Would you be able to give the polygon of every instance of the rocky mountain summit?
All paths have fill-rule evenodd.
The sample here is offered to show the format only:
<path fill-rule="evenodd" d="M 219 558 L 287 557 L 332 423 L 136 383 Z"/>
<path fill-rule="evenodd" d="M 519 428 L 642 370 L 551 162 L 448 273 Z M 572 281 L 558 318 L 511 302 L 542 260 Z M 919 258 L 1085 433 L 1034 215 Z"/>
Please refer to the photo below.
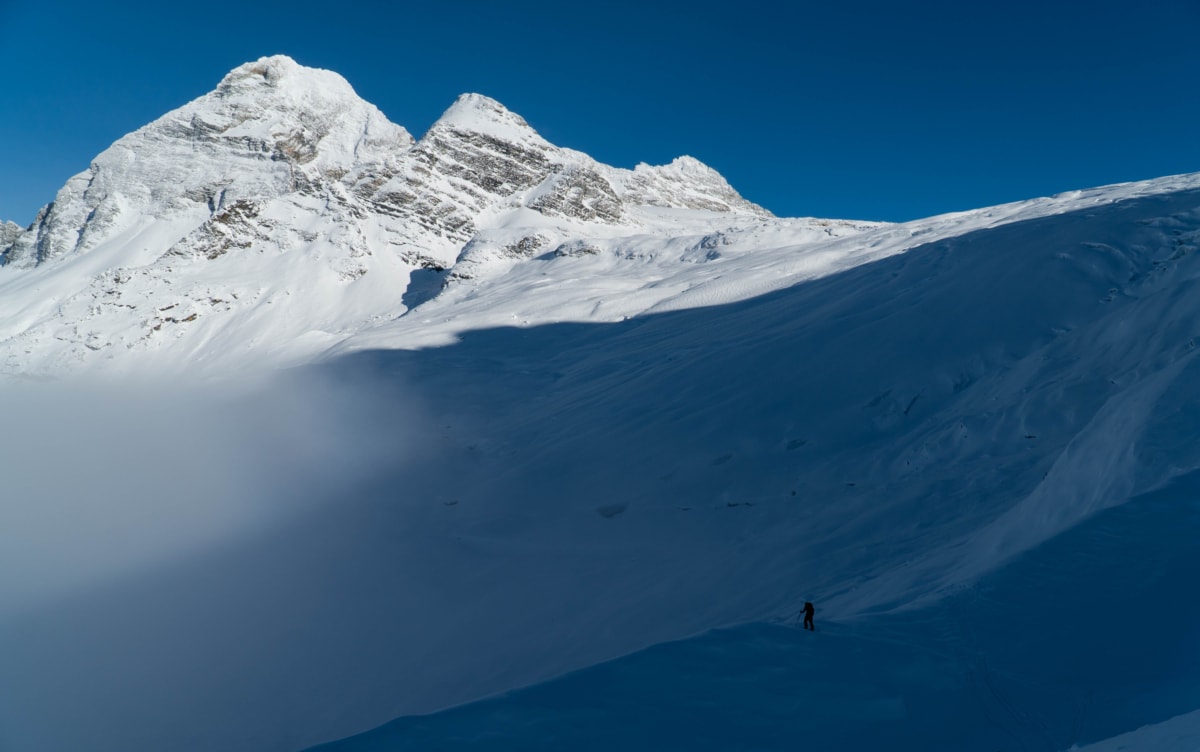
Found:
<path fill-rule="evenodd" d="M 0 223 L 0 247 L 8 247 L 23 233 L 23 229 L 15 223 L 10 221 L 4 221 Z"/>
<path fill-rule="evenodd" d="M 491 267 L 544 254 L 577 255 L 580 248 L 598 249 L 603 238 L 705 236 L 729 227 L 774 222 L 769 212 L 742 198 L 718 173 L 688 156 L 659 167 L 614 168 L 544 140 L 526 121 L 490 98 L 463 94 L 419 141 L 361 98 L 342 77 L 277 55 L 240 66 L 224 77 L 215 90 L 120 139 L 65 185 L 28 228 L 0 228 L 0 298 L 8 315 L 0 326 L 0 373 L 47 376 L 91 364 L 120 365 L 138 354 L 170 349 L 180 357 L 155 357 L 158 365 L 226 361 L 230 352 L 252 353 L 263 362 L 284 363 L 311 356 L 370 323 L 393 319 L 436 294 L 444 283 L 477 278 Z"/>
<path fill-rule="evenodd" d="M 5 265 L 28 268 L 71 253 L 85 252 L 114 239 L 148 219 L 158 221 L 181 220 L 181 230 L 195 224 L 218 222 L 234 207 L 269 201 L 296 192 L 309 191 L 360 165 L 386 165 L 414 142 L 406 130 L 389 122 L 377 109 L 358 98 L 344 79 L 330 72 L 303 68 L 287 58 L 276 57 L 241 66 L 226 76 L 215 90 L 117 141 L 93 161 L 88 170 L 70 179 L 25 233 L 4 254 Z"/>

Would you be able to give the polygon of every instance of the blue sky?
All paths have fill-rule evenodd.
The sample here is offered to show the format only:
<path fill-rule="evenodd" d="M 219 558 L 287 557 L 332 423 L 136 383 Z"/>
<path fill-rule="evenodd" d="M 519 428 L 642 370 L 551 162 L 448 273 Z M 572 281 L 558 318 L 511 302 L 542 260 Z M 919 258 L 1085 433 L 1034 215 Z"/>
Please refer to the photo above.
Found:
<path fill-rule="evenodd" d="M 1091 186 L 1200 170 L 1200 100 L 1194 87 L 1200 78 L 1200 5 L 1193 0 L 968 3 L 958 2 L 658 2 L 627 0 L 581 4 L 537 0 L 369 3 L 353 0 L 222 4 L 33 2 L 0 0 L 0 217 L 26 225 L 66 180 L 115 139 L 214 87 L 228 69 L 266 54 L 286 53 L 306 65 L 337 70 L 393 120 L 419 136 L 460 93 L 473 90 L 494 97 L 523 116 L 548 139 L 623 168 L 689 154 L 719 169 L 742 194 L 781 215 L 903 220 Z"/>

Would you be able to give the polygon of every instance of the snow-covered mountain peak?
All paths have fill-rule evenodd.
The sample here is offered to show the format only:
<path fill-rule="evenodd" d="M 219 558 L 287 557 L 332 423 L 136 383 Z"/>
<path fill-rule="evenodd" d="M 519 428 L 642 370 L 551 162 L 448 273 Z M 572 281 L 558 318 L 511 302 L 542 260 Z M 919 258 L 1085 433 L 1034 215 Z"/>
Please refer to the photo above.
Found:
<path fill-rule="evenodd" d="M 399 317 L 442 291 L 442 282 L 489 277 L 540 258 L 601 254 L 607 259 L 647 259 L 668 268 L 652 273 L 631 260 L 628 271 L 639 277 L 670 275 L 678 266 L 721 255 L 713 246 L 741 226 L 755 226 L 770 214 L 739 197 L 718 173 L 689 156 L 660 167 L 616 168 L 545 140 L 520 116 L 482 94 L 462 94 L 419 141 L 359 96 L 340 74 L 301 65 L 284 55 L 238 65 L 209 92 L 120 139 L 65 185 L 28 230 L 0 227 L 0 296 L 14 313 L 0 324 L 0 373 L 59 373 L 90 363 L 131 360 L 125 354 L 172 349 L 178 357 L 151 355 L 167 365 L 245 356 L 257 363 L 287 363 L 313 355 L 364 328 Z M 18 273 L 37 266 L 41 289 Z M 658 302 L 653 294 L 633 308 Z"/>
<path fill-rule="evenodd" d="M 522 117 L 511 111 L 498 101 L 480 94 L 466 93 L 459 96 L 452 106 L 440 117 L 430 130 L 449 130 L 481 134 L 503 141 L 534 144 L 544 147 L 550 146 Z"/>
<path fill-rule="evenodd" d="M 667 165 L 653 166 L 644 163 L 638 164 L 631 174 L 626 174 L 623 183 L 627 196 L 634 202 L 653 206 L 672 206 L 721 212 L 746 213 L 768 217 L 772 214 L 762 207 L 746 200 L 738 194 L 719 172 L 691 156 L 679 156 Z"/>
<path fill-rule="evenodd" d="M 21 267 L 34 266 L 53 258 L 89 250 L 151 222 L 176 226 L 165 239 L 167 247 L 235 202 L 274 199 L 303 186 L 338 178 L 355 167 L 392 163 L 411 148 L 413 139 L 405 129 L 389 122 L 377 108 L 358 97 L 344 78 L 332 72 L 303 67 L 283 55 L 244 64 L 225 76 L 215 90 L 123 137 L 95 158 L 88 170 L 73 177 L 39 215 L 32 230 L 18 238 L 5 255 L 5 264 Z M 163 250 L 147 249 L 151 260 Z"/>
<path fill-rule="evenodd" d="M 218 92 L 226 93 L 241 88 L 251 88 L 264 85 L 276 87 L 286 78 L 315 81 L 319 79 L 333 88 L 350 89 L 348 82 L 339 75 L 331 71 L 304 67 L 287 55 L 273 55 L 240 65 L 231 71 L 222 79 L 217 88 Z"/>
<path fill-rule="evenodd" d="M 176 112 L 215 128 L 223 136 L 234 139 L 247 138 L 279 143 L 283 158 L 301 164 L 316 161 L 320 167 L 348 169 L 357 164 L 385 159 L 411 146 L 414 140 L 405 129 L 388 121 L 378 109 L 361 99 L 345 79 L 332 71 L 302 66 L 287 56 L 276 55 L 241 65 L 225 76 L 214 91 Z"/>
<path fill-rule="evenodd" d="M 353 93 L 349 83 L 339 75 L 331 71 L 305 67 L 286 55 L 264 56 L 256 61 L 245 63 L 235 68 L 223 77 L 216 89 L 217 93 L 224 95 L 253 90 L 259 88 L 282 88 L 286 86 L 295 90 L 319 84 L 330 90 L 339 90 L 343 93 Z"/>
<path fill-rule="evenodd" d="M 681 176 L 692 176 L 709 177 L 720 174 L 697 159 L 688 155 L 683 155 L 676 158 L 667 165 L 655 167 L 641 162 L 636 169 L 647 170 L 654 170 L 660 172 L 668 172 Z"/>

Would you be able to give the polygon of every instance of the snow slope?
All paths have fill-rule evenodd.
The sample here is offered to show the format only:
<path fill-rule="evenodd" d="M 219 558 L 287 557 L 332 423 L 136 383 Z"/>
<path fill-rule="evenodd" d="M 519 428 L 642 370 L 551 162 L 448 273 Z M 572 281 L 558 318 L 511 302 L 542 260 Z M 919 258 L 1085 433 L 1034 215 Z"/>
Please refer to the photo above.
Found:
<path fill-rule="evenodd" d="M 770 217 L 693 159 L 621 171 L 551 144 L 492 99 L 466 94 L 417 142 L 328 74 L 269 57 L 235 70 L 211 93 L 116 143 L 6 249 L 0 276 L 0 368 L 13 380 L 120 375 L 130 386 L 9 387 L 0 402 L 4 500 L 0 511 L 0 748 L 298 750 L 402 719 L 346 748 L 386 748 L 396 740 L 516 748 L 573 738 L 566 721 L 584 716 L 599 739 L 636 747 L 630 728 L 667 747 L 701 717 L 694 745 L 785 747 L 779 727 L 846 749 L 900 738 L 898 749 L 1063 749 L 1128 733 L 1200 709 L 1193 637 L 1200 620 L 1181 592 L 1194 571 L 1196 444 L 1200 174 L 1113 186 L 896 225 Z M 1121 632 L 1089 630 L 1113 585 L 1151 619 Z M 301 366 L 216 396 L 160 372 L 225 378 L 287 365 Z M 763 715 L 733 720 L 714 711 L 741 665 Z M 675 708 L 626 702 L 646 676 L 682 697 Z M 780 626 L 805 599 L 816 601 L 822 632 L 808 636 Z M 778 667 L 803 660 L 821 686 Z M 592 699 L 612 683 L 625 687 L 597 706 Z"/>
<path fill-rule="evenodd" d="M 746 624 L 660 645 L 537 685 L 431 715 L 402 718 L 363 735 L 318 747 L 329 752 L 372 752 L 390 749 L 678 749 L 699 750 L 795 748 L 953 752 L 964 750 L 1064 750 L 1151 723 L 1150 727 L 1082 747 L 1087 750 L 1194 750 L 1196 707 L 1200 656 L 1194 645 L 1200 608 L 1181 596 L 1200 564 L 1194 542 L 1200 486 L 1194 476 L 1099 515 L 1009 566 L 929 607 L 833 622 L 817 616 L 817 633 L 800 630 L 795 613 L 775 623 Z"/>
<path fill-rule="evenodd" d="M 1048 685 L 1122 645 L 1116 632 L 1084 641 L 1054 605 L 1086 580 L 1092 548 L 1069 549 L 1048 566 L 1055 579 L 1027 573 L 1012 581 L 1032 633 L 1060 639 L 1016 654 L 1006 632 L 979 632 L 1012 614 L 980 602 L 981 584 L 1039 561 L 1031 556 L 1100 516 L 1195 472 L 1200 463 L 1194 443 L 1197 246 L 1200 235 L 1200 193 L 1180 178 L 932 220 L 933 242 L 888 255 L 913 229 L 894 226 L 862 233 L 854 254 L 879 257 L 820 276 L 776 279 L 788 253 L 766 249 L 762 283 L 779 289 L 729 302 L 648 313 L 608 323 L 571 321 L 499 327 L 459 320 L 439 333 L 454 342 L 431 347 L 401 319 L 347 341 L 346 351 L 317 370 L 333 388 L 374 405 L 331 438 L 394 447 L 367 468 L 329 470 L 336 482 L 277 494 L 300 511 L 211 545 L 10 616 L 1 626 L 7 671 L 3 727 L 14 749 L 143 748 L 299 749 L 404 716 L 435 712 L 716 628 L 791 616 L 805 597 L 818 603 L 821 624 L 840 624 L 847 651 L 867 650 L 891 624 L 909 624 L 912 649 L 884 655 L 938 714 L 937 672 L 904 673 L 904 661 L 932 648 L 915 637 L 923 625 L 987 644 L 952 656 L 942 669 L 996 682 L 996 667 L 1020 659 L 1017 686 Z M 532 318 L 579 294 L 578 260 L 603 268 L 621 257 L 602 253 L 525 260 L 462 283 L 463 306 L 487 294 L 497 309 L 527 304 Z M 1187 678 L 1159 674 L 1117 676 L 1114 699 L 1155 698 L 1089 731 L 1040 735 L 1033 720 L 997 721 L 1035 750 L 1097 740 L 1200 708 Z M 1170 560 L 1159 528 L 1132 517 L 1125 528 L 1136 548 L 1098 561 L 1145 561 L 1152 572 Z M 1129 664 L 1169 665 L 1195 621 L 1168 610 L 1156 622 L 1181 631 L 1181 640 L 1138 640 Z M 706 262 L 740 297 L 758 259 L 733 250 Z M 1047 659 L 1068 643 L 1085 649 L 1055 670 Z M 1170 526 L 1191 541 L 1195 518 L 1184 515 Z M 1102 583 L 1078 591 L 1087 606 L 1104 596 Z M 998 225 L 962 234 L 945 228 L 992 221 Z M 866 688 L 850 680 L 842 713 Z M 122 551 L 137 545 L 136 525 L 121 538 Z M 527 284 L 540 263 L 551 284 Z M 1108 678 L 1079 685 L 1077 699 Z M 417 312 L 449 305 L 440 295 Z M 411 404 L 407 418 L 383 408 Z"/>
<path fill-rule="evenodd" d="M 1131 750 L 1155 750 L 1159 752 L 1186 752 L 1200 748 L 1200 710 L 1155 724 L 1150 725 L 1105 741 L 1083 747 L 1071 747 L 1079 752 L 1127 752 Z"/>

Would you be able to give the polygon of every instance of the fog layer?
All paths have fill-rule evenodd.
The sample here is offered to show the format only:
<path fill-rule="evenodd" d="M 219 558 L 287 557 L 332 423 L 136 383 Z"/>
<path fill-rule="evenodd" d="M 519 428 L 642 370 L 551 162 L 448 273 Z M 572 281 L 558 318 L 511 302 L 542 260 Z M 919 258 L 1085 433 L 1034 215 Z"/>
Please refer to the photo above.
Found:
<path fill-rule="evenodd" d="M 0 496 L 0 616 L 9 615 L 68 596 L 72 591 L 197 553 L 207 546 L 278 525 L 322 503 L 337 503 L 339 487 L 368 481 L 374 468 L 400 466 L 420 444 L 403 439 L 415 422 L 415 411 L 398 408 L 395 401 L 373 405 L 365 388 L 294 375 L 240 387 L 156 386 L 87 388 L 67 385 L 20 386 L 0 392 Z"/>

